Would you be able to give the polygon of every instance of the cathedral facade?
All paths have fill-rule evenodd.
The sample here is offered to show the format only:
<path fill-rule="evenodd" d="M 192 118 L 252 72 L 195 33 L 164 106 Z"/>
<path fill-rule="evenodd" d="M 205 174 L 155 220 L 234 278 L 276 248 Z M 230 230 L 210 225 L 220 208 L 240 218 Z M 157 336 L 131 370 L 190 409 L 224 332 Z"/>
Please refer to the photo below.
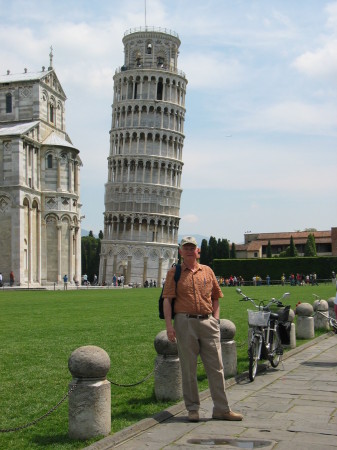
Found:
<path fill-rule="evenodd" d="M 141 284 L 152 281 L 159 285 L 170 267 L 177 259 L 179 221 L 183 159 L 185 108 L 185 100 L 187 81 L 185 74 L 177 67 L 180 39 L 175 32 L 165 29 L 146 27 L 127 31 L 124 35 L 124 65 L 116 70 L 114 77 L 114 92 L 112 110 L 112 123 L 110 133 L 110 150 L 108 160 L 108 178 L 105 189 L 104 236 L 102 241 L 99 278 L 100 283 L 110 284 L 114 275 L 124 275 L 126 283 Z"/>
<path fill-rule="evenodd" d="M 5 284 L 9 279 L 10 271 L 14 273 L 15 285 L 27 286 L 44 285 L 61 282 L 65 274 L 71 282 L 81 278 L 80 182 L 79 171 L 82 164 L 79 155 L 79 151 L 72 143 L 65 130 L 65 106 L 66 96 L 52 66 L 52 53 L 50 53 L 50 67 L 39 72 L 32 73 L 25 70 L 20 74 L 11 74 L 9 70 L 6 75 L 0 75 L 0 268 Z"/>

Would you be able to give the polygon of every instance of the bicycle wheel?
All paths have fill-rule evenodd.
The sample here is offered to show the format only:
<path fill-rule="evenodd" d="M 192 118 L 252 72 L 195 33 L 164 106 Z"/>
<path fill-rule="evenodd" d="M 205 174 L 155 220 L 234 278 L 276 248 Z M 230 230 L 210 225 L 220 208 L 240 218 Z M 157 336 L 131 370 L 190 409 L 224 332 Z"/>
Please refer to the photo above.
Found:
<path fill-rule="evenodd" d="M 257 372 L 257 368 L 259 355 L 259 337 L 255 336 L 249 347 L 248 351 L 249 361 L 249 377 L 250 381 L 254 381 Z"/>
<path fill-rule="evenodd" d="M 281 341 L 278 330 L 277 328 L 277 331 L 271 334 L 270 339 L 270 352 L 268 358 L 270 362 L 272 367 L 276 368 L 279 364 L 281 357 L 283 353 L 283 349 Z"/>
<path fill-rule="evenodd" d="M 337 335 L 337 320 L 331 317 L 330 318 L 330 324 L 333 329 L 333 330 Z"/>

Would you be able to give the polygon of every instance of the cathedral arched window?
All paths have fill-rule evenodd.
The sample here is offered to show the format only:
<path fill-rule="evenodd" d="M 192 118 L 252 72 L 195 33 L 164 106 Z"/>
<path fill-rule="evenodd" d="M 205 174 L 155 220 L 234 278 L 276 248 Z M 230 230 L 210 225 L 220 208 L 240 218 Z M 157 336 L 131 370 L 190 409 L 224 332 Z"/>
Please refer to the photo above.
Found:
<path fill-rule="evenodd" d="M 53 165 L 53 157 L 50 153 L 47 157 L 47 167 L 48 169 L 52 169 Z"/>
<path fill-rule="evenodd" d="M 6 113 L 12 113 L 12 95 L 11 93 L 7 93 L 6 96 Z"/>
<path fill-rule="evenodd" d="M 54 112 L 54 105 L 50 104 L 49 111 L 50 114 L 49 115 L 50 122 L 54 123 L 55 119 Z"/>

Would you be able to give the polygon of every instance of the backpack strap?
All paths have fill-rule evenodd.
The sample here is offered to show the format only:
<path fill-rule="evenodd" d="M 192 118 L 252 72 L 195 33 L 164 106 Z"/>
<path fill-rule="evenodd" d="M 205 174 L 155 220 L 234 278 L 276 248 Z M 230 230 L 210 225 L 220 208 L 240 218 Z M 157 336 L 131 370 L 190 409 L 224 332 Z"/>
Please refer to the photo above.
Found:
<path fill-rule="evenodd" d="M 176 292 L 177 290 L 177 285 L 181 275 L 181 264 L 175 264 L 175 269 L 176 269 L 175 271 L 174 278 L 176 285 Z"/>
<path fill-rule="evenodd" d="M 177 264 L 175 265 L 176 271 L 175 269 L 174 279 L 176 283 L 176 287 L 177 285 L 177 284 L 180 278 L 181 274 L 181 264 Z"/>

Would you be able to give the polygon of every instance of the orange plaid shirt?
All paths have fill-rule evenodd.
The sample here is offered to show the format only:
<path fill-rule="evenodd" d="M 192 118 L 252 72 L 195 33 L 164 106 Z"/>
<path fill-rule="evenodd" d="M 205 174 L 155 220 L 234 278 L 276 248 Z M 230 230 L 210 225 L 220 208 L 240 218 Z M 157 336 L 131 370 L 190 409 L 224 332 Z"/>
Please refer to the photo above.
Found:
<path fill-rule="evenodd" d="M 175 302 L 174 309 L 175 313 L 184 313 L 201 315 L 208 314 L 212 314 L 213 310 L 213 305 L 212 300 L 224 297 L 214 273 L 210 267 L 198 264 L 197 269 L 193 272 L 183 263 L 182 265 L 181 276 L 177 284 L 177 290 L 174 278 L 175 268 L 173 267 L 168 271 L 164 287 L 163 298 L 175 298 Z"/>

